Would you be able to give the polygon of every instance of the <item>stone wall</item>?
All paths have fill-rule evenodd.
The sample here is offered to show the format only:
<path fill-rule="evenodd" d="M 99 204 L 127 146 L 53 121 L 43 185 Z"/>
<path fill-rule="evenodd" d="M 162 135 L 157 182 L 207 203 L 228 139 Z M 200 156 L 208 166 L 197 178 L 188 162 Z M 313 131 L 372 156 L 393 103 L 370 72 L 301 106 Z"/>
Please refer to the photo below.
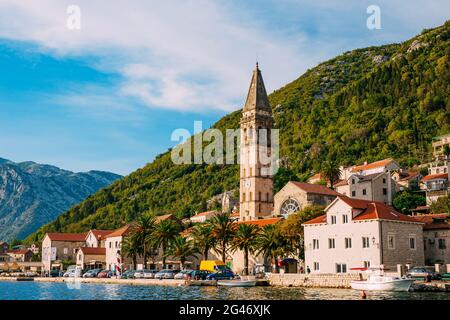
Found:
<path fill-rule="evenodd" d="M 350 273 L 346 274 L 271 274 L 269 278 L 270 285 L 277 286 L 309 287 L 316 287 L 339 288 L 350 288 L 350 282 L 354 280 L 360 280 L 360 274 L 354 273 Z"/>

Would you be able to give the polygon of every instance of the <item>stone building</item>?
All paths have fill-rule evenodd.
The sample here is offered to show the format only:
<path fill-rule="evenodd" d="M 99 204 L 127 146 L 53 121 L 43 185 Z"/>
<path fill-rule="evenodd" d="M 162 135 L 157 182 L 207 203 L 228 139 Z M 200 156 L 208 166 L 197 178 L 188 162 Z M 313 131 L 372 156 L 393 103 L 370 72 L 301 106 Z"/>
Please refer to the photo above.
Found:
<path fill-rule="evenodd" d="M 268 152 L 271 147 L 271 131 L 274 122 L 271 109 L 261 73 L 257 64 L 253 73 L 245 105 L 243 109 L 240 125 L 241 130 L 240 151 L 240 220 L 245 221 L 266 217 L 271 215 L 273 210 L 273 178 L 271 170 L 272 163 L 265 163 L 261 157 L 261 155 L 269 156 Z"/>
<path fill-rule="evenodd" d="M 387 268 L 396 270 L 398 264 L 424 265 L 424 252 L 422 223 L 411 217 L 401 214 L 383 203 L 349 198 L 345 196 L 338 196 L 325 210 L 325 214 L 321 216 L 304 223 L 305 253 L 305 264 L 314 273 L 349 273 L 351 268 L 357 268 L 383 265 Z"/>
<path fill-rule="evenodd" d="M 78 250 L 86 245 L 86 233 L 46 233 L 42 242 L 42 258 L 43 270 L 47 272 L 53 269 L 63 269 L 63 263 L 75 263 Z"/>
<path fill-rule="evenodd" d="M 104 269 L 106 264 L 106 248 L 102 247 L 81 247 L 77 253 L 76 264 L 83 269 Z"/>
<path fill-rule="evenodd" d="M 281 215 L 285 216 L 297 212 L 310 205 L 320 205 L 327 206 L 340 194 L 325 186 L 316 184 L 312 184 L 300 182 L 290 181 L 274 196 L 274 216 Z"/>
<path fill-rule="evenodd" d="M 31 261 L 33 256 L 33 252 L 31 250 L 27 249 L 21 249 L 19 250 L 13 250 L 7 251 L 7 254 L 12 258 L 11 261 L 18 262 L 29 262 Z"/>
<path fill-rule="evenodd" d="M 447 214 L 427 214 L 413 217 L 417 220 L 424 223 L 423 229 L 424 239 L 425 264 L 430 265 L 441 264 L 445 265 L 450 264 L 450 221 Z"/>

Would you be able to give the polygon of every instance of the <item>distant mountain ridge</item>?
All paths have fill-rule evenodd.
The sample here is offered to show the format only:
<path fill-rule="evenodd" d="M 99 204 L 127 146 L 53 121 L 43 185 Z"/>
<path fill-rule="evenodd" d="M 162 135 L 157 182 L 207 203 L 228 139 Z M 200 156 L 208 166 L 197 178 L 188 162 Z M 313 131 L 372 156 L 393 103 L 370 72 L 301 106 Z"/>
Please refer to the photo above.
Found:
<path fill-rule="evenodd" d="M 100 189 L 108 186 L 122 176 L 110 172 L 92 171 L 80 173 L 76 173 L 58 168 L 54 166 L 36 163 L 31 161 L 16 163 L 6 159 L 0 158 L 0 240 L 7 241 L 24 238 L 46 223 L 52 221 L 71 207 L 83 200 Z"/>

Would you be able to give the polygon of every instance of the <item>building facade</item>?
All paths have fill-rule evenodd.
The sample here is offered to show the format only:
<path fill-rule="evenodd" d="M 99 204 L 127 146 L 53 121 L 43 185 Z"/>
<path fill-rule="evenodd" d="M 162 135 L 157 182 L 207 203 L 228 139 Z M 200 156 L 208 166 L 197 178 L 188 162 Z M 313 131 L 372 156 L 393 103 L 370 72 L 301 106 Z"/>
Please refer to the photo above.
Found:
<path fill-rule="evenodd" d="M 272 113 L 261 73 L 257 64 L 253 74 L 245 105 L 243 109 L 242 117 L 240 123 L 241 132 L 240 147 L 240 220 L 245 221 L 266 217 L 271 215 L 273 210 L 273 185 L 271 167 L 273 163 L 266 163 L 262 157 L 270 157 L 271 139 L 271 130 L 273 127 L 273 120 Z"/>
<path fill-rule="evenodd" d="M 450 264 L 450 221 L 447 214 L 427 214 L 425 215 L 415 216 L 415 219 L 421 222 L 425 223 L 423 228 L 424 238 L 425 264 L 431 266 L 437 264 L 441 264 L 445 265 Z"/>
<path fill-rule="evenodd" d="M 349 198 L 344 196 L 338 196 L 325 210 L 325 215 L 311 220 L 304 224 L 305 251 L 305 264 L 314 273 L 349 273 L 351 268 L 357 268 L 383 265 L 385 268 L 396 269 L 397 264 L 424 265 L 424 252 L 422 223 L 413 218 L 399 213 L 383 203 Z"/>
<path fill-rule="evenodd" d="M 282 215 L 286 217 L 288 215 L 297 212 L 310 205 L 316 205 L 327 206 L 340 194 L 322 185 L 305 183 L 301 182 L 289 181 L 274 197 L 274 215 Z"/>
<path fill-rule="evenodd" d="M 42 258 L 43 270 L 47 272 L 53 269 L 63 269 L 64 263 L 71 263 L 75 264 L 78 250 L 86 245 L 86 233 L 46 233 L 42 242 Z"/>

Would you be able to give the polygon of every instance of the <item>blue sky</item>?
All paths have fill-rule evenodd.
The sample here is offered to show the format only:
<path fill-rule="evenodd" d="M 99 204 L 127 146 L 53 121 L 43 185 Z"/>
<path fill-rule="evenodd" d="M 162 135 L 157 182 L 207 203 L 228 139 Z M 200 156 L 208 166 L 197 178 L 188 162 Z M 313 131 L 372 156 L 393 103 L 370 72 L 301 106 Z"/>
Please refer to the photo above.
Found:
<path fill-rule="evenodd" d="M 314 1 L 310 0 L 208 1 L 126 1 L 48 0 L 0 0 L 0 156 L 14 161 L 32 161 L 51 164 L 74 171 L 105 170 L 127 174 L 142 166 L 174 144 L 170 139 L 172 131 L 180 127 L 193 131 L 193 120 L 202 120 L 204 129 L 229 112 L 238 109 L 244 102 L 250 76 L 257 56 L 269 92 L 295 79 L 309 68 L 338 54 L 355 48 L 403 41 L 427 28 L 438 26 L 450 17 L 450 3 L 444 0 L 414 1 Z M 377 4 L 381 10 L 381 30 L 370 30 L 366 28 L 367 6 Z M 67 6 L 74 4 L 81 8 L 81 30 L 67 30 Z"/>

